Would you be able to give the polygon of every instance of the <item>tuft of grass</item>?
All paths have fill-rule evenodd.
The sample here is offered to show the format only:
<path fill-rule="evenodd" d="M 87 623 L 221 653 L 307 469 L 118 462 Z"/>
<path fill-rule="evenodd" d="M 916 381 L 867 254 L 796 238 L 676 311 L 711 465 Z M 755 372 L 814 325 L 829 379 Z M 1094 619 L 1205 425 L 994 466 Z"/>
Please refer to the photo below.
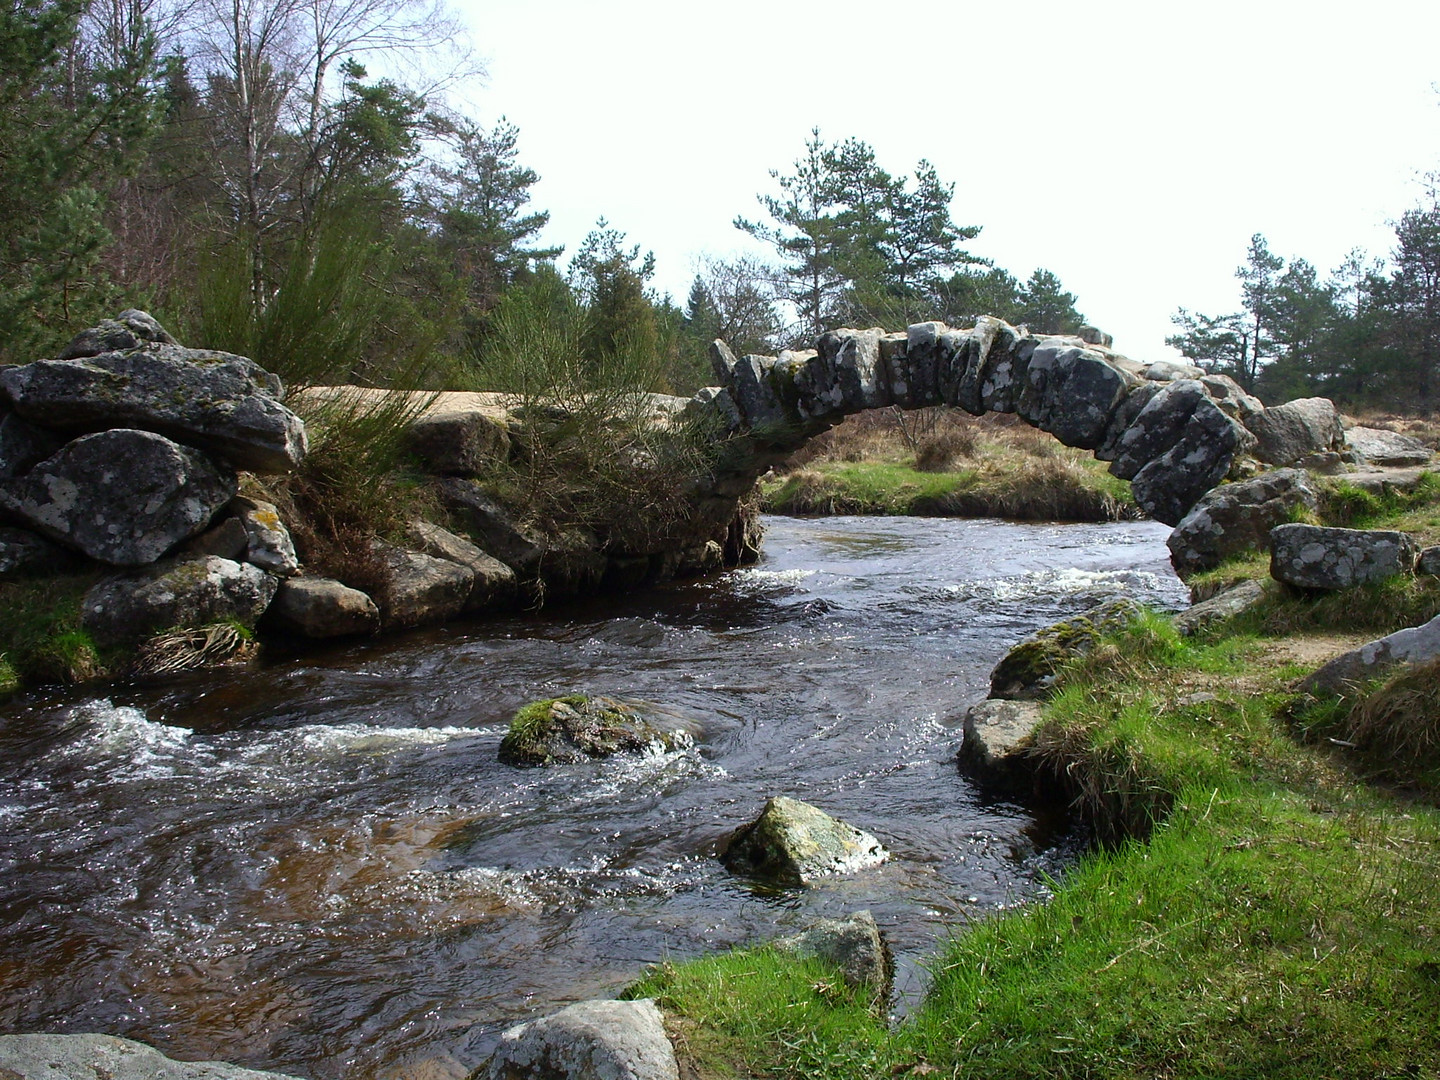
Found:
<path fill-rule="evenodd" d="M 1440 577 L 1401 575 L 1386 580 L 1339 591 L 1316 594 L 1290 589 L 1268 590 L 1266 598 L 1258 607 L 1238 618 L 1237 627 L 1242 630 L 1273 636 L 1301 633 L 1368 631 L 1381 636 L 1409 626 L 1417 626 L 1440 613 Z"/>
<path fill-rule="evenodd" d="M 0 655 L 3 659 L 0 688 L 9 683 L 11 691 L 21 686 L 54 683 L 74 684 L 105 676 L 113 668 L 119 653 L 102 654 L 81 624 L 81 603 L 86 592 L 98 579 L 98 572 L 36 581 L 0 583 L 0 602 L 7 615 L 0 623 Z"/>
<path fill-rule="evenodd" d="M 1440 475 L 1426 472 L 1414 486 L 1405 490 L 1387 488 L 1382 495 L 1359 487 L 1340 478 L 1324 484 L 1320 487 L 1316 518 L 1325 525 L 1349 528 L 1401 527 L 1396 524 L 1397 519 L 1416 511 L 1434 507 L 1440 500 Z"/>

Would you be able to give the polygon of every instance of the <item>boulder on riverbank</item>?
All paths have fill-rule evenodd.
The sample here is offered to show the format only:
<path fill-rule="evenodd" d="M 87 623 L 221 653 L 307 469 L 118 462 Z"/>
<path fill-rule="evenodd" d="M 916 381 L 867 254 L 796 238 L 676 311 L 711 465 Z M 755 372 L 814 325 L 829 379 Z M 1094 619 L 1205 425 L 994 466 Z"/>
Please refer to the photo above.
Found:
<path fill-rule="evenodd" d="M 284 633 L 311 639 L 318 639 L 371 634 L 379 631 L 381 620 L 378 607 L 366 593 L 346 586 L 338 581 L 321 577 L 305 576 L 282 581 L 265 615 L 266 623 Z"/>
<path fill-rule="evenodd" d="M 962 744 L 956 761 L 960 771 L 985 787 L 1005 792 L 1022 793 L 1030 789 L 1033 782 L 1033 771 L 1029 759 L 1035 731 L 1043 719 L 1043 705 L 1036 701 L 988 698 L 971 706 L 965 715 Z"/>
<path fill-rule="evenodd" d="M 679 1070 L 660 1010 L 651 998 L 632 1001 L 594 1000 L 577 1003 L 549 1016 L 513 1027 L 504 1032 L 488 1067 L 489 1080 L 679 1080 Z"/>
<path fill-rule="evenodd" d="M 873 835 L 840 821 L 809 804 L 783 796 L 770 799 L 758 819 L 734 833 L 720 860 L 733 873 L 772 880 L 781 884 L 798 885 L 828 875 L 854 872 L 881 864 L 889 854 Z"/>
<path fill-rule="evenodd" d="M 232 621 L 252 629 L 273 598 L 279 584 L 278 579 L 247 563 L 238 563 L 212 556 L 174 560 L 103 580 L 87 592 L 82 603 L 82 624 L 99 645 L 137 644 L 158 631 Z"/>
<path fill-rule="evenodd" d="M 1122 597 L 1099 604 L 1089 611 L 1038 630 L 1012 647 L 992 671 L 990 697 L 1009 700 L 1043 700 L 1050 695 L 1056 675 L 1064 664 L 1091 651 L 1102 635 L 1121 629 L 1137 617 L 1141 609 L 1134 601 Z"/>
<path fill-rule="evenodd" d="M 778 939 L 772 943 L 777 950 L 797 956 L 817 958 L 838 968 L 849 987 L 868 989 L 880 1003 L 888 1000 L 893 987 L 894 967 L 893 956 L 871 912 L 864 910 L 842 919 L 821 918 L 816 920 L 800 933 Z"/>
<path fill-rule="evenodd" d="M 12 1034 L 0 1036 L 0 1076 L 7 1080 L 299 1080 L 288 1074 L 254 1070 L 222 1062 L 181 1062 L 166 1057 L 145 1044 L 105 1034 Z"/>
<path fill-rule="evenodd" d="M 1343 695 L 1353 688 L 1402 664 L 1417 665 L 1440 657 L 1440 615 L 1419 626 L 1406 628 L 1361 646 L 1329 661 L 1301 682 L 1298 687 L 1303 692 L 1318 695 Z"/>
<path fill-rule="evenodd" d="M 1249 479 L 1219 486 L 1204 495 L 1176 526 L 1167 541 L 1174 569 L 1183 580 L 1203 571 L 1215 568 L 1228 559 L 1247 552 L 1268 550 L 1271 529 L 1290 521 L 1297 512 L 1317 509 L 1319 497 L 1306 472 L 1300 469 L 1277 469 Z"/>
<path fill-rule="evenodd" d="M 501 762 L 518 766 L 540 766 L 556 764 L 572 764 L 625 752 L 643 751 L 653 747 L 665 750 L 677 749 L 692 742 L 688 732 L 662 728 L 635 709 L 611 698 L 570 695 L 531 703 L 517 712 L 500 746 L 498 756 Z"/>
<path fill-rule="evenodd" d="M 1357 530 L 1292 523 L 1278 526 L 1270 532 L 1271 574 L 1275 579 L 1299 588 L 1338 590 L 1414 572 L 1419 548 L 1407 533 L 1391 530 Z"/>

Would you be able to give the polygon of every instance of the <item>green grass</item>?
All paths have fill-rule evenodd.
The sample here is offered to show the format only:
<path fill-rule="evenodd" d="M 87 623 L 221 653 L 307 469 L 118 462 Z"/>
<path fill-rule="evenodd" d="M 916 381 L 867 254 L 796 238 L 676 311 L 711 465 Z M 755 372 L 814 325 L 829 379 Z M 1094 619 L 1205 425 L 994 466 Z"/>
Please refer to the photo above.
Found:
<path fill-rule="evenodd" d="M 105 675 L 115 658 L 100 651 L 81 626 L 81 602 L 86 591 L 96 582 L 98 575 L 90 574 L 0 584 L 0 602 L 6 613 L 0 624 L 0 695 L 12 693 L 21 686 L 48 683 L 77 683 Z"/>
<path fill-rule="evenodd" d="M 997 517 L 1026 520 L 1113 520 L 1137 516 L 1127 484 L 1109 476 L 1099 464 L 1057 458 L 1027 459 L 1013 464 L 978 463 L 943 472 L 923 471 L 896 461 L 822 462 L 790 474 L 761 481 L 764 510 L 800 516 L 838 514 Z"/>
<path fill-rule="evenodd" d="M 701 1077 L 745 1075 L 778 1077 L 924 1075 L 997 1078 L 1291 1077 L 1297 1079 L 1440 1075 L 1440 1044 L 1434 1033 L 1440 990 L 1440 788 L 1412 787 L 1405 796 L 1373 786 L 1326 742 L 1299 742 L 1285 717 L 1293 671 L 1262 638 L 1245 633 L 1198 642 L 1179 639 L 1166 619 L 1149 616 L 1113 637 L 1064 673 L 1036 750 L 1108 840 L 1055 884 L 1053 899 L 961 929 L 932 962 L 933 983 L 920 1011 L 891 1032 L 850 1001 L 833 995 L 834 976 L 787 963 L 764 949 L 660 967 L 635 989 L 674 1013 L 683 1051 Z"/>

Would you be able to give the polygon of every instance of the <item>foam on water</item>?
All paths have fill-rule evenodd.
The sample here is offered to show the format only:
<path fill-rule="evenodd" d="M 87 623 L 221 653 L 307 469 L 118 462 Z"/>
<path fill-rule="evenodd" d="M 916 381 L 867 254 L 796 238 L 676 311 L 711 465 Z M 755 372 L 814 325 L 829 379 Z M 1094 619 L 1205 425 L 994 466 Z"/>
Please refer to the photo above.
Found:
<path fill-rule="evenodd" d="M 72 761 L 78 759 L 106 765 L 107 780 L 147 779 L 172 776 L 181 764 L 193 757 L 192 730 L 150 720 L 141 709 L 128 706 L 116 706 L 108 699 L 96 699 L 80 703 L 69 710 L 68 719 L 77 737 L 51 753 Z"/>

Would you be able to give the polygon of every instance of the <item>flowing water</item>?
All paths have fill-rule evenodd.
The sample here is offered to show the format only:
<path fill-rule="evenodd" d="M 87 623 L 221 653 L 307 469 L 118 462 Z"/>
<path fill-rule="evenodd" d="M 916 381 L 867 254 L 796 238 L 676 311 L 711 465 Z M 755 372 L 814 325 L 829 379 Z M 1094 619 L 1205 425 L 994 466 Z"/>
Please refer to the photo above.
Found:
<path fill-rule="evenodd" d="M 1026 525 L 988 521 L 773 518 L 760 564 L 711 579 L 581 606 L 355 644 L 157 686 L 24 698 L 0 709 L 0 1031 L 106 1032 L 141 1039 L 178 1058 L 218 1058 L 313 1078 L 458 1078 L 483 1061 L 504 1026 L 577 999 L 614 994 L 650 964 L 789 933 L 811 918 L 870 908 L 897 951 L 899 1013 L 924 992 L 924 963 L 952 927 L 1041 894 L 1078 843 L 1017 805 L 984 799 L 955 770 L 960 721 L 1004 649 L 1027 633 L 1113 593 L 1168 607 L 1184 602 L 1157 524 Z M 693 748 L 536 771 L 501 766 L 495 754 L 510 714 L 525 701 L 581 690 L 656 703 L 696 736 Z M 792 890 L 767 890 L 727 875 L 714 855 L 776 793 L 801 798 L 878 835 L 894 857 L 881 868 Z"/>

